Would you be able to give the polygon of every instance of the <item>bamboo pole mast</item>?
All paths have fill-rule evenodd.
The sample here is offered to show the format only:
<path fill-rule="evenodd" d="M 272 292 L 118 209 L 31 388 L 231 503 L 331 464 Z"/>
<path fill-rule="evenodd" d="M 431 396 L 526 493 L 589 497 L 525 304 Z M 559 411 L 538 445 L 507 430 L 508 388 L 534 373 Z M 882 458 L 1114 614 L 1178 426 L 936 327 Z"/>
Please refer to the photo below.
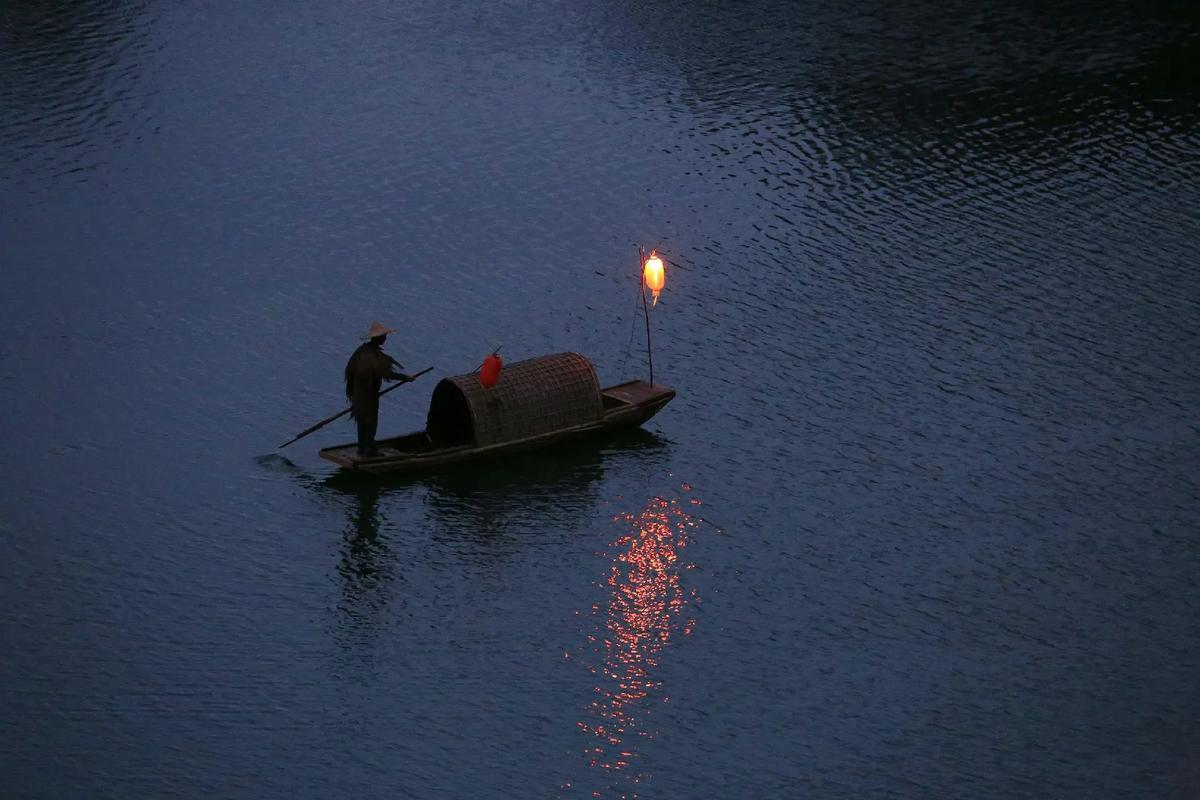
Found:
<path fill-rule="evenodd" d="M 646 285 L 645 280 L 645 258 L 643 246 L 638 244 L 639 256 L 639 278 L 646 328 L 647 350 L 650 384 L 653 385 L 653 368 L 650 327 L 648 309 L 645 290 Z"/>

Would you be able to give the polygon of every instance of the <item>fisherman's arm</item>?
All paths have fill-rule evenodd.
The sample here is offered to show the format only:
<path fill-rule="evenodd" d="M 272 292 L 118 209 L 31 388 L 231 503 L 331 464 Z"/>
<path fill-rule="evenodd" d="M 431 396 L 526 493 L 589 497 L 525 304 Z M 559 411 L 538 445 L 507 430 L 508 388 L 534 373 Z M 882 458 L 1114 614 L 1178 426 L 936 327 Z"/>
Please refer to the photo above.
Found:
<path fill-rule="evenodd" d="M 395 380 L 405 382 L 409 382 L 415 379 L 411 376 L 402 372 L 403 365 L 389 356 L 387 356 L 389 364 L 387 373 L 385 377 L 389 380 Z"/>

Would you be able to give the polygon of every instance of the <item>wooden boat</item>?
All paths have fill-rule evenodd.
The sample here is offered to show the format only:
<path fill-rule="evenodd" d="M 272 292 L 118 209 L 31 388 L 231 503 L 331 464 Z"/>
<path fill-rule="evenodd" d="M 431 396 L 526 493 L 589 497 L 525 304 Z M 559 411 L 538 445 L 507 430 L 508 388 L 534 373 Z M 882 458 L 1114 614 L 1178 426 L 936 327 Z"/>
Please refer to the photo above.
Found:
<path fill-rule="evenodd" d="M 537 357 L 504 366 L 496 386 L 484 388 L 475 372 L 442 379 L 433 390 L 425 430 L 377 441 L 377 454 L 371 457 L 359 457 L 355 442 L 320 449 L 319 456 L 347 468 L 374 473 L 415 472 L 537 448 L 644 423 L 675 397 L 675 390 L 637 379 L 601 389 L 592 363 L 581 354 L 566 352 Z"/>

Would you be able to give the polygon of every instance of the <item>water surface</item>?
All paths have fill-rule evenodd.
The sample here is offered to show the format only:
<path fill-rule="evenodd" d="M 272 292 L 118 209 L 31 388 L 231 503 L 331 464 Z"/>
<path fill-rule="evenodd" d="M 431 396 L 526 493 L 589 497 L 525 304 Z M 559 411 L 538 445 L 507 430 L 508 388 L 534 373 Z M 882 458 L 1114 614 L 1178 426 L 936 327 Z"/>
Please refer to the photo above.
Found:
<path fill-rule="evenodd" d="M 1200 250 L 1200 21 L 1188 4 L 881 3 L 447 3 L 249 4 L 207 9 L 151 1 L 11 5 L 0 12 L 0 432 L 6 445 L 0 458 L 0 777 L 7 797 L 770 797 L 1183 798 L 1200 792 L 1198 592 Z M 341 422 L 279 453 L 274 446 L 340 407 L 340 368 L 373 318 L 400 328 L 387 349 L 414 371 L 467 372 L 499 343 L 508 360 L 567 349 L 588 354 L 605 384 L 646 375 L 636 244 L 667 253 L 669 283 L 652 315 L 655 377 L 680 393 L 643 431 L 476 470 L 384 483 L 338 476 L 314 451 L 354 436 Z M 387 397 L 380 429 L 400 433 L 422 426 L 431 380 Z"/>

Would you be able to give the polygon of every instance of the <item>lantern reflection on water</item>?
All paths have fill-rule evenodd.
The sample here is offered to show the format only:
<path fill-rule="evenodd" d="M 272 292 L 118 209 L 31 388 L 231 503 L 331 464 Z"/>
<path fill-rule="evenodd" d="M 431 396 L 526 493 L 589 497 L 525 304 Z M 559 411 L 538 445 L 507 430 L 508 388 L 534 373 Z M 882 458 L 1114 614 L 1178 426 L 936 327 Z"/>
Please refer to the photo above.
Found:
<path fill-rule="evenodd" d="M 695 592 L 685 592 L 680 582 L 679 550 L 687 544 L 689 532 L 697 521 L 680 507 L 678 502 L 655 497 L 639 515 L 621 515 L 616 520 L 629 528 L 613 544 L 616 555 L 605 585 L 609 593 L 607 606 L 594 605 L 593 614 L 605 617 L 602 637 L 591 636 L 599 662 L 590 669 L 600 678 L 587 720 L 577 724 L 595 739 L 585 751 L 590 766 L 608 773 L 619 772 L 622 778 L 636 784 L 649 777 L 631 768 L 638 757 L 638 739 L 654 739 L 654 732 L 646 725 L 652 702 L 668 700 L 653 673 L 663 648 L 674 638 L 692 633 L 694 619 L 680 620 L 688 600 L 696 601 Z"/>

